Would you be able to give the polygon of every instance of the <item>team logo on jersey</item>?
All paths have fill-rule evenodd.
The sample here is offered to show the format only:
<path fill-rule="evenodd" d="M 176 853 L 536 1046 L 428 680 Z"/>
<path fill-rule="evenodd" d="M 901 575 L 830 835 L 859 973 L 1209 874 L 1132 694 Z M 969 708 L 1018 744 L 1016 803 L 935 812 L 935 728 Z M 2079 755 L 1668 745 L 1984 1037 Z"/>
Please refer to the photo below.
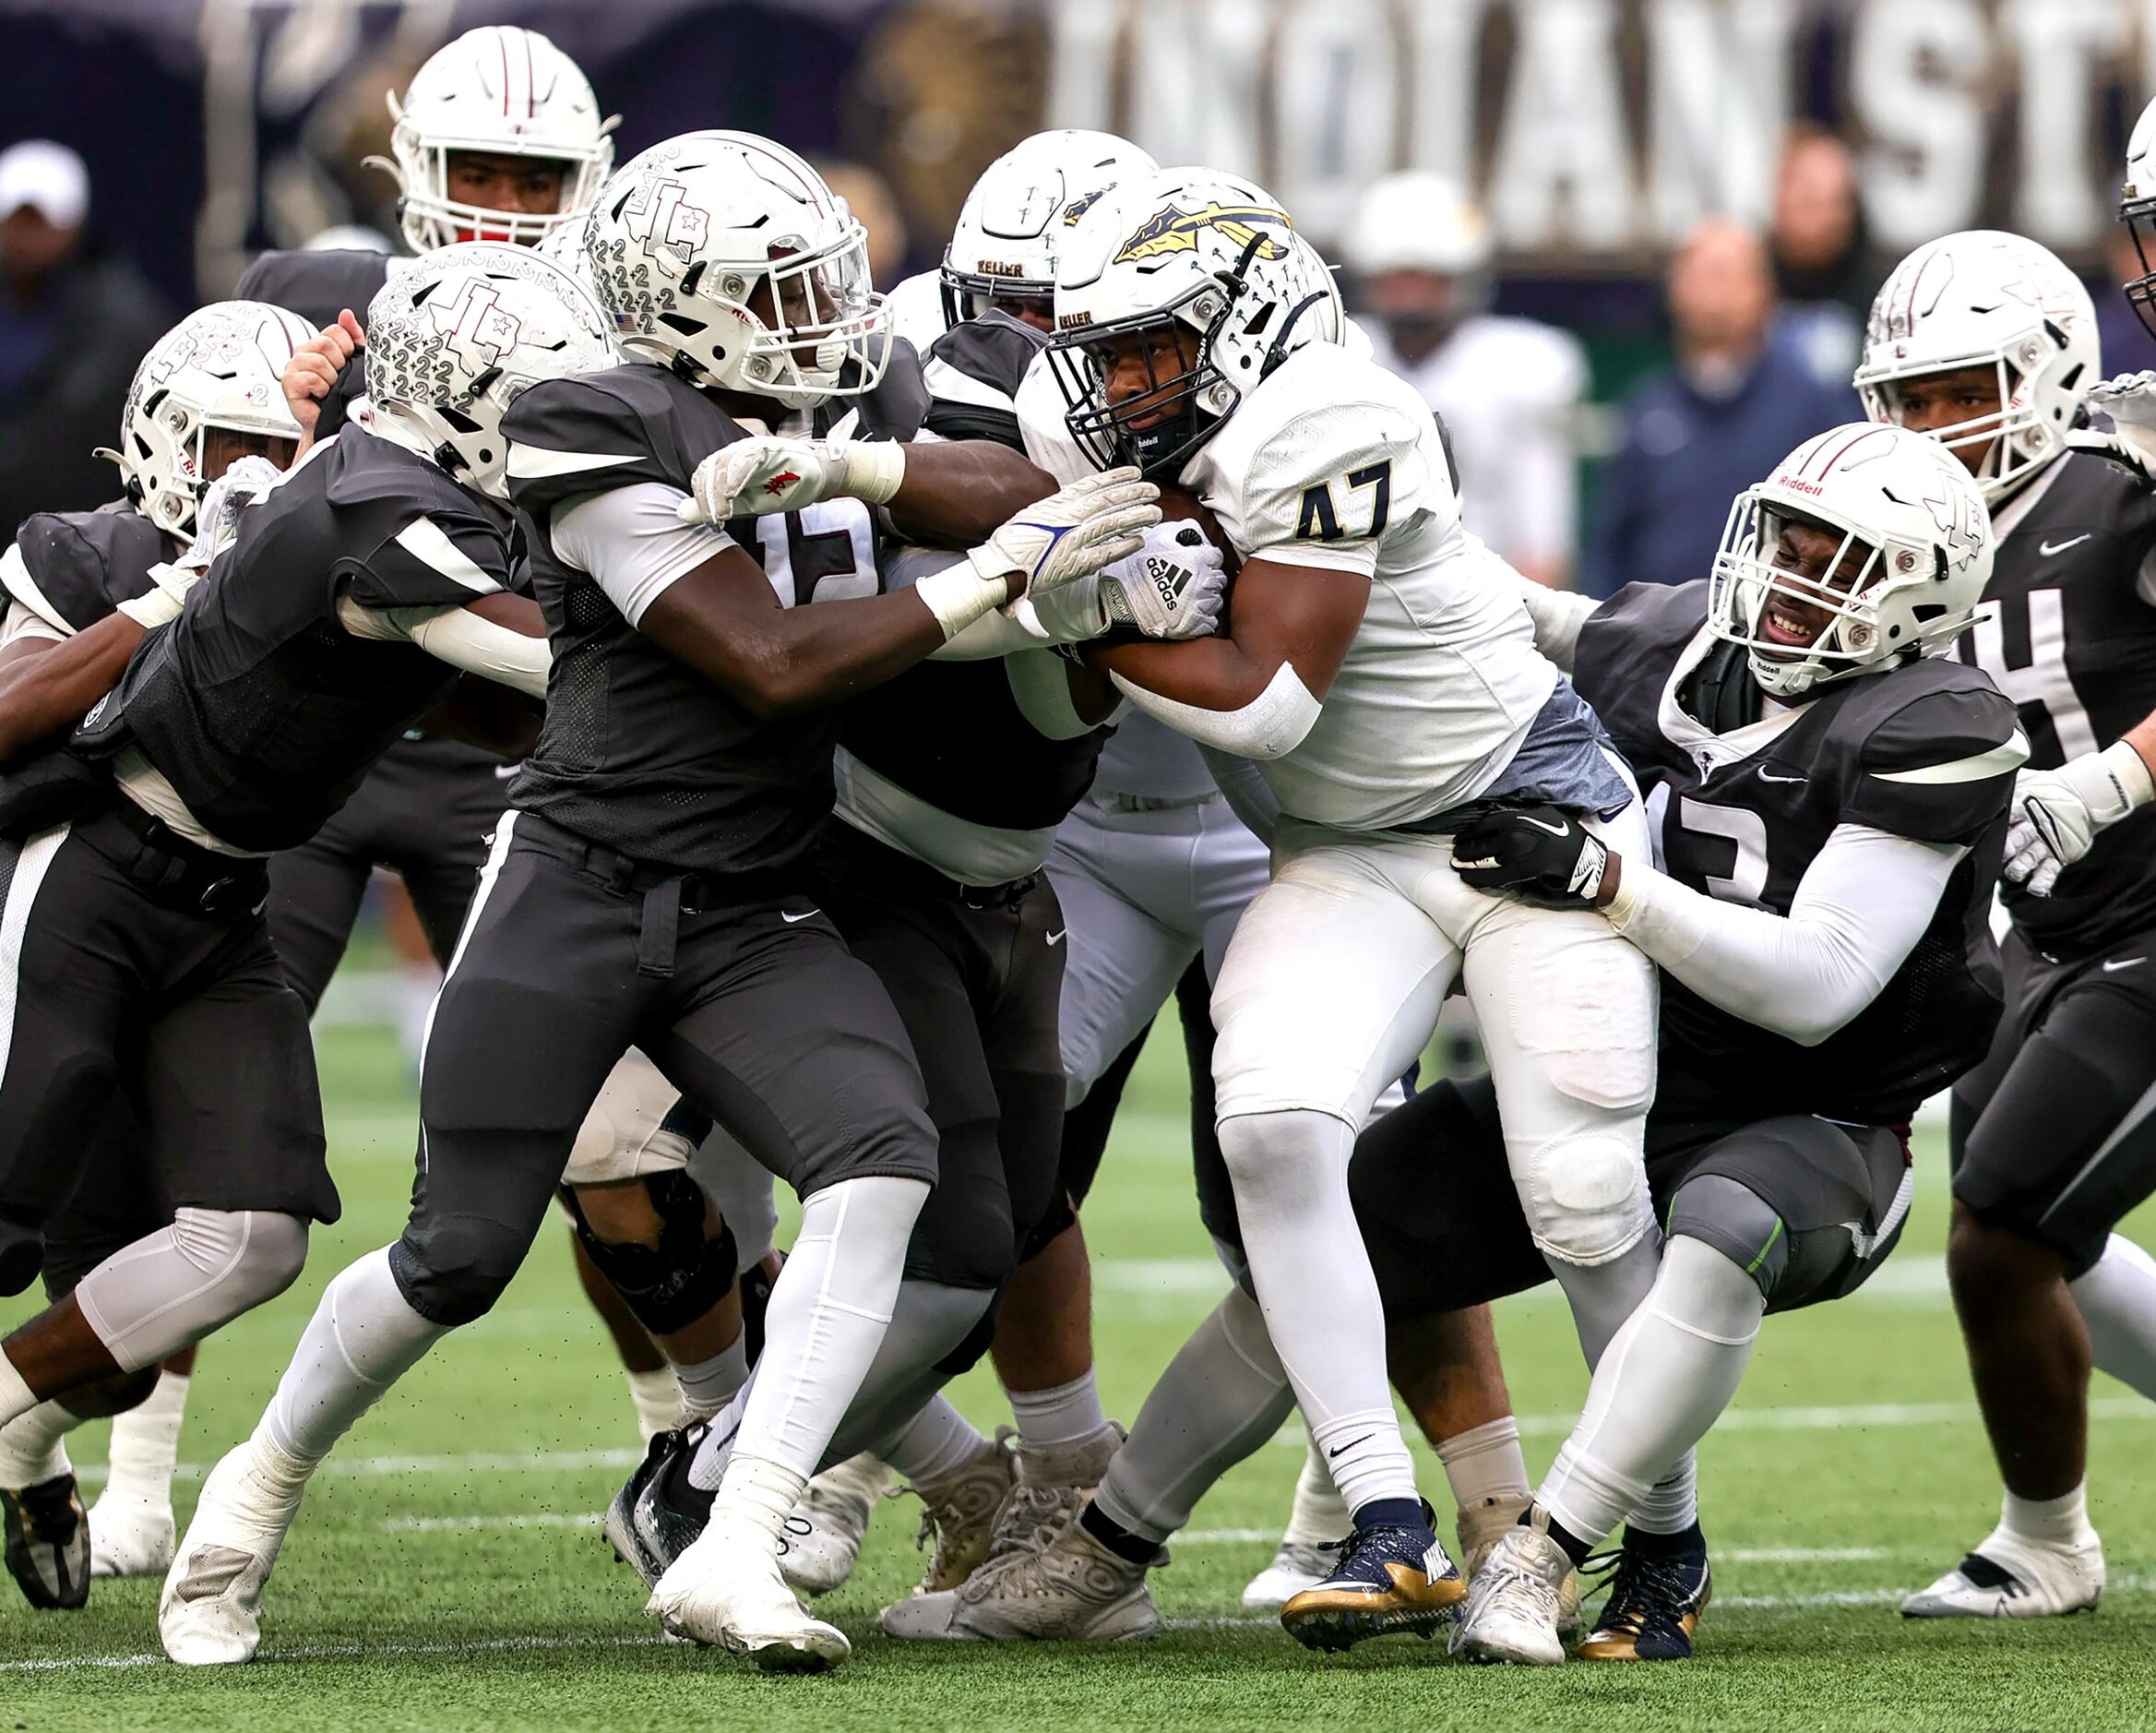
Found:
<path fill-rule="evenodd" d="M 1170 206 L 1156 213 L 1126 239 L 1113 259 L 1114 263 L 1139 262 L 1197 248 L 1198 233 L 1212 229 L 1239 252 L 1257 241 L 1257 257 L 1271 262 L 1289 256 L 1285 244 L 1261 233 L 1260 225 L 1292 228 L 1285 212 L 1261 206 L 1223 206 L 1215 200 L 1201 211 L 1190 212 Z"/>
<path fill-rule="evenodd" d="M 476 376 L 498 365 L 502 355 L 518 344 L 521 332 L 521 320 L 500 306 L 500 293 L 483 279 L 469 278 L 457 302 L 451 307 L 430 302 L 429 310 L 437 331 L 443 335 L 443 345 L 470 375 Z"/>
<path fill-rule="evenodd" d="M 711 218 L 707 210 L 683 202 L 686 188 L 682 181 L 669 177 L 654 177 L 637 186 L 622 210 L 623 226 L 647 257 L 657 260 L 662 252 L 671 256 L 677 268 L 686 268 L 696 249 L 707 240 Z"/>

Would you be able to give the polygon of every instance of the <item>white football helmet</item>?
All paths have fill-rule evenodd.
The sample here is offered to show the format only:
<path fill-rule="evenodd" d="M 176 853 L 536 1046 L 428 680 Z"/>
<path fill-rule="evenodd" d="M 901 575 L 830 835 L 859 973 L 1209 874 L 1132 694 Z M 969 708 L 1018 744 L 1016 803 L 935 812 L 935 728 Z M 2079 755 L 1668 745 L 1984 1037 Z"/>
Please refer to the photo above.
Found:
<path fill-rule="evenodd" d="M 401 101 L 390 93 L 392 160 L 369 159 L 392 172 L 399 185 L 399 213 L 404 240 L 417 253 L 472 239 L 530 245 L 590 210 L 613 163 L 613 132 L 620 117 L 602 117 L 594 92 L 580 68 L 542 34 L 512 26 L 484 26 L 466 31 L 434 54 L 416 73 Z M 511 212 L 461 203 L 448 196 L 448 159 L 459 151 L 558 161 L 565 172 L 561 203 L 553 213 Z"/>
<path fill-rule="evenodd" d="M 950 327 L 981 314 L 995 301 L 1021 300 L 1053 304 L 1057 237 L 1083 214 L 1083 200 L 1123 181 L 1159 172 L 1152 156 L 1119 136 L 1095 131 L 1063 129 L 1034 134 L 992 163 L 974 184 L 962 207 L 940 271 L 946 322 Z"/>
<path fill-rule="evenodd" d="M 1414 270 L 1449 277 L 1475 277 L 1488 269 L 1492 255 L 1492 238 L 1483 213 L 1454 181 L 1432 171 L 1404 171 L 1384 175 L 1367 188 L 1357 204 L 1343 249 L 1344 263 L 1364 279 L 1396 270 Z"/>
<path fill-rule="evenodd" d="M 304 431 L 290 411 L 280 379 L 297 347 L 318 335 L 312 323 L 282 308 L 252 300 L 212 303 L 190 315 L 154 344 L 138 365 L 125 405 L 118 450 L 100 449 L 119 467 L 126 495 L 156 527 L 183 539 L 192 533 L 198 502 L 206 485 L 205 443 L 212 430 L 287 444 L 273 459 L 280 469 L 289 463 Z"/>
<path fill-rule="evenodd" d="M 1833 679 L 1881 670 L 1915 656 L 1945 654 L 1969 626 L 1992 571 L 1995 546 L 1988 507 L 1975 478 L 1940 442 L 1893 425 L 1858 422 L 1831 429 L 1804 443 L 1733 506 L 1710 579 L 1709 625 L 1716 637 L 1745 647 L 1753 675 L 1765 691 L 1792 700 Z M 1840 538 L 1832 557 L 1809 573 L 1794 569 L 1780 538 L 1794 523 Z"/>
<path fill-rule="evenodd" d="M 1329 269 L 1270 196 L 1250 182 L 1211 169 L 1172 169 L 1124 182 L 1090 203 L 1061 241 L 1055 303 L 1057 334 L 1047 353 L 1069 408 L 1066 420 L 1075 440 L 1099 468 L 1136 462 L 1153 479 L 1172 482 L 1242 400 L 1289 355 L 1312 342 L 1340 342 L 1346 329 L 1344 309 Z M 1141 338 L 1153 388 L 1120 404 L 1107 400 L 1108 339 Z"/>
<path fill-rule="evenodd" d="M 2047 249 L 2021 236 L 1996 231 L 1967 231 L 1921 245 L 1897 267 L 1874 299 L 1855 383 L 1868 416 L 1879 422 L 1898 422 L 1898 386 L 1915 376 L 1976 366 L 1995 369 L 2000 410 L 1934 432 L 1931 436 L 1951 449 L 1989 444 L 1978 475 L 1987 500 L 1995 504 L 2067 450 L 2066 439 L 2101 371 L 2094 307 L 2080 280 Z"/>
<path fill-rule="evenodd" d="M 426 454 L 469 486 L 495 500 L 507 499 L 501 417 L 517 396 L 533 383 L 602 370 L 614 364 L 608 317 L 574 277 L 529 248 L 495 243 L 466 243 L 438 249 L 393 274 L 371 303 L 367 315 L 368 393 L 375 410 L 372 430 Z"/>
<path fill-rule="evenodd" d="M 2151 258 L 2151 242 L 2156 239 L 2156 100 L 2141 112 L 2129 138 L 2118 220 L 2129 230 L 2143 273 L 2124 284 L 2124 294 L 2145 328 L 2156 335 L 2156 258 Z"/>
<path fill-rule="evenodd" d="M 889 340 L 879 305 L 872 291 L 864 227 L 806 161 L 780 145 L 752 134 L 715 129 L 679 136 L 640 153 L 610 182 L 585 228 L 585 248 L 600 301 L 615 321 L 618 342 L 631 357 L 672 368 L 695 385 L 747 393 L 801 410 L 874 388 L 888 363 Z"/>

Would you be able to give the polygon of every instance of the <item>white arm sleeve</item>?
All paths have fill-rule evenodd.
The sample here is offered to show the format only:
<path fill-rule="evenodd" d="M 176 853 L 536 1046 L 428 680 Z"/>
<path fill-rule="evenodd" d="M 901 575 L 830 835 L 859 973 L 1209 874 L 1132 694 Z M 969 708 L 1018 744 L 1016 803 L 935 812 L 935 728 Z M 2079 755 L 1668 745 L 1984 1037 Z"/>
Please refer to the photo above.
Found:
<path fill-rule="evenodd" d="M 446 663 L 508 686 L 533 698 L 544 699 L 551 657 L 548 639 L 522 634 L 461 607 L 435 608 L 367 609 L 345 594 L 338 602 L 338 620 L 351 636 L 373 641 L 409 641 Z"/>
<path fill-rule="evenodd" d="M 1864 1010 L 1900 967 L 1932 920 L 1948 878 L 1967 851 L 1962 845 L 1924 843 L 1864 826 L 1839 825 L 1804 875 L 1787 916 L 1715 900 L 1627 857 L 1608 915 L 1614 928 L 1684 985 L 1719 1008 L 1804 1046 L 1818 1046 Z"/>
<path fill-rule="evenodd" d="M 1522 575 L 1507 565 L 1506 568 L 1534 627 L 1536 650 L 1567 674 L 1573 670 L 1580 630 L 1598 605 L 1594 599 L 1575 592 L 1554 590 Z"/>
<path fill-rule="evenodd" d="M 1280 758 L 1293 750 L 1308 735 L 1320 714 L 1321 703 L 1308 692 L 1291 663 L 1283 661 L 1264 690 L 1251 702 L 1233 711 L 1214 711 L 1168 699 L 1133 683 L 1119 674 L 1111 675 L 1116 686 L 1136 707 L 1201 744 L 1238 757 L 1261 759 Z"/>
<path fill-rule="evenodd" d="M 676 580 L 721 552 L 737 545 L 733 536 L 709 525 L 681 523 L 677 508 L 689 496 L 661 483 L 644 482 L 581 498 L 554 515 L 549 534 L 555 555 L 592 577 L 632 626 L 637 626 L 651 603 Z"/>
<path fill-rule="evenodd" d="M 0 628 L 0 651 L 25 640 L 65 641 L 69 634 L 25 605 L 18 604 L 6 609 L 4 628 Z"/>

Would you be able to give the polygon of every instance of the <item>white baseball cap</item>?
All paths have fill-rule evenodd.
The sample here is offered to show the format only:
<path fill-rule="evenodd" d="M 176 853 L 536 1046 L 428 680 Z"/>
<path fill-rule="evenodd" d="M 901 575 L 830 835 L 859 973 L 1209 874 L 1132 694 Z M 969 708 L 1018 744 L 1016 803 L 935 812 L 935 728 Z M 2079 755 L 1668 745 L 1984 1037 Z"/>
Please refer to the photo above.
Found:
<path fill-rule="evenodd" d="M 72 149 L 50 140 L 35 139 L 19 142 L 0 152 L 0 219 L 27 206 L 34 208 L 54 228 L 70 229 L 79 226 L 88 213 L 89 194 L 89 174 L 82 159 Z"/>

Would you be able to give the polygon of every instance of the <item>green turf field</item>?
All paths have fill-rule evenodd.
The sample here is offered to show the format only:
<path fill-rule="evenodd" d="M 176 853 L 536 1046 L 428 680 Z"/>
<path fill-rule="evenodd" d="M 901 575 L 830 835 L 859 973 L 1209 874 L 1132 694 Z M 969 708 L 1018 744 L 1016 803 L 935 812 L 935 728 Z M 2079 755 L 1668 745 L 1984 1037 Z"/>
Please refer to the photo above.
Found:
<path fill-rule="evenodd" d="M 1155 1588 L 1173 1633 L 1150 1646 L 996 1649 L 895 1646 L 875 1634 L 874 1610 L 914 1580 L 911 1500 L 881 1512 L 859 1575 L 824 1607 L 857 1642 L 853 1660 L 826 1679 L 768 1680 L 726 1657 L 660 1643 L 633 1577 L 609 1557 L 594 1516 L 626 1471 L 636 1441 L 625 1390 L 552 1231 L 495 1314 L 435 1354 L 355 1431 L 312 1490 L 268 1595 L 263 1657 L 242 1670 L 182 1672 L 156 1651 L 154 1583 L 99 1584 L 84 1614 L 33 1614 L 0 1584 L 0 1727 L 365 1727 L 792 1728 L 1380 1727 L 2118 1727 L 2156 1723 L 2156 1411 L 2100 1378 L 2091 1475 L 2113 1586 L 2099 1616 L 2027 1627 L 1905 1625 L 1891 1605 L 1990 1529 L 1997 1496 L 1943 1284 L 1943 1152 L 1928 1144 L 1917 1215 L 1895 1263 L 1853 1300 L 1770 1323 L 1735 1411 L 1704 1448 L 1704 1515 L 1721 1589 L 1694 1665 L 1662 1668 L 1572 1666 L 1549 1673 L 1455 1667 L 1437 1647 L 1405 1638 L 1327 1660 L 1237 1608 L 1239 1586 L 1268 1558 L 1301 1456 L 1291 1439 L 1263 1452 L 1205 1502 Z M 1090 1213 L 1103 1386 L 1113 1412 L 1129 1419 L 1152 1377 L 1223 1287 L 1190 1204 L 1185 1122 L 1174 1073 L 1158 1044 L 1134 1087 Z M 333 1158 L 347 1206 L 293 1292 L 205 1346 L 182 1454 L 191 1465 L 211 1461 L 256 1418 L 321 1285 L 352 1255 L 392 1238 L 404 1214 L 412 1135 L 409 1087 L 385 1033 L 340 1028 L 322 1037 Z M 1562 1305 L 1535 1295 L 1502 1309 L 1500 1333 L 1534 1472 L 1546 1466 L 1585 1385 Z M 955 1393 L 984 1427 L 1002 1416 L 990 1380 L 976 1373 Z M 101 1427 L 77 1433 L 77 1464 L 102 1462 Z M 1447 1503 L 1435 1461 L 1424 1458 L 1424 1490 Z M 184 1468 L 183 1524 L 200 1476 Z"/>

